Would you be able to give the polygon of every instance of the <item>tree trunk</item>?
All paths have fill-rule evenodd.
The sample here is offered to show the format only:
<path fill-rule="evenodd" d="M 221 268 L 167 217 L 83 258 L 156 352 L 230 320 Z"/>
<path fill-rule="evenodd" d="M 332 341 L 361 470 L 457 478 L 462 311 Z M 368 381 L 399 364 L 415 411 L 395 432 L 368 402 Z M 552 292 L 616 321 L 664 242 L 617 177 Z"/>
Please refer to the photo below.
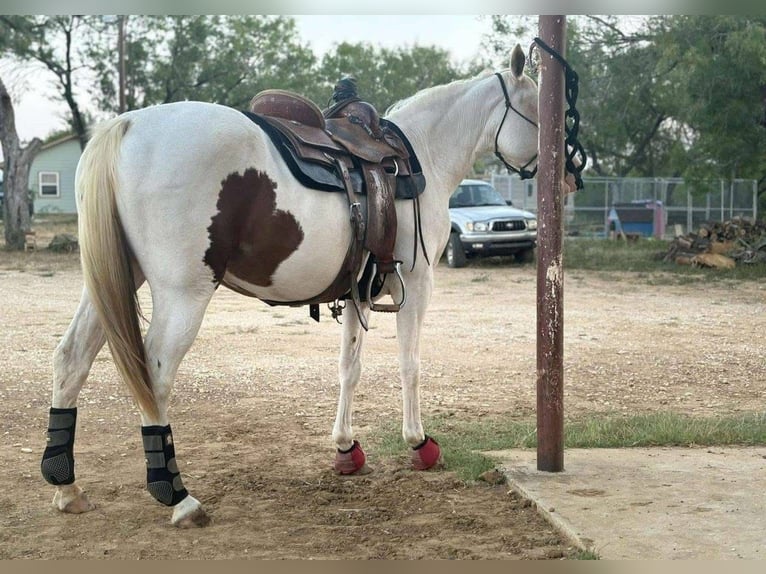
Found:
<path fill-rule="evenodd" d="M 0 141 L 2 148 L 4 160 L 4 184 L 5 196 L 3 202 L 3 214 L 6 249 L 13 250 L 23 250 L 25 246 L 25 233 L 30 230 L 31 221 L 30 216 L 28 186 L 29 172 L 32 161 L 42 145 L 41 139 L 36 138 L 25 148 L 21 148 L 16 128 L 14 111 L 11 99 L 3 82 L 0 77 Z"/>

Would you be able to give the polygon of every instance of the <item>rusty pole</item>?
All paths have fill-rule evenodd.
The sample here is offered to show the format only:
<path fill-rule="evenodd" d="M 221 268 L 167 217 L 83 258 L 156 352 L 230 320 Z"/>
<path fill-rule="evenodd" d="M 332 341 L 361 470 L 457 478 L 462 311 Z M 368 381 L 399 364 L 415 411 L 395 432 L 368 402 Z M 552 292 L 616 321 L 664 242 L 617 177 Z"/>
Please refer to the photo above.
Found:
<path fill-rule="evenodd" d="M 539 133 L 538 206 L 537 317 L 537 469 L 541 471 L 559 472 L 564 470 L 563 443 L 563 277 L 562 254 L 562 187 L 564 160 L 564 72 L 560 63 L 540 48 L 539 111 L 540 122 Z M 565 57 L 566 22 L 565 15 L 539 16 L 539 37 L 561 55 Z"/>

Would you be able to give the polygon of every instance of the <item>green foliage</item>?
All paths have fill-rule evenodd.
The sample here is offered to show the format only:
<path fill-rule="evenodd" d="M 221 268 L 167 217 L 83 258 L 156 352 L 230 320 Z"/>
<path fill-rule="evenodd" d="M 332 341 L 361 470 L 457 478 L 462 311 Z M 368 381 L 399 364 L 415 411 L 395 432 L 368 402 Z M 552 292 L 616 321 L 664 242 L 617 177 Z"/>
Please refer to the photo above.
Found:
<path fill-rule="evenodd" d="M 574 559 L 577 560 L 600 560 L 598 553 L 592 550 L 583 550 L 575 554 Z"/>
<path fill-rule="evenodd" d="M 320 92 L 315 96 L 318 102 L 325 104 L 331 95 L 333 87 L 340 78 L 349 75 L 356 78 L 360 97 L 373 104 L 381 113 L 398 101 L 412 95 L 422 89 L 472 75 L 477 69 L 462 70 L 452 64 L 447 51 L 434 47 L 414 46 L 410 48 L 391 49 L 375 47 L 365 43 L 352 44 L 344 42 L 335 46 L 334 51 L 325 54 L 318 71 L 319 82 L 318 87 Z"/>
<path fill-rule="evenodd" d="M 688 15 L 664 15 L 637 19 L 616 16 L 568 18 L 567 58 L 580 77 L 578 108 L 581 113 L 581 140 L 589 156 L 588 168 L 599 175 L 683 177 L 689 181 L 698 182 L 706 178 L 742 178 L 759 180 L 762 207 L 766 207 L 766 19 L 762 16 Z M 494 44 L 496 50 L 506 49 L 521 31 L 517 28 L 518 19 L 495 17 Z"/>
<path fill-rule="evenodd" d="M 39 68 L 48 71 L 61 98 L 70 109 L 69 120 L 72 131 L 77 134 L 83 147 L 87 141 L 86 132 L 88 118 L 81 109 L 79 96 L 76 90 L 76 81 L 88 70 L 87 55 L 83 48 L 87 38 L 93 31 L 91 24 L 93 17 L 74 15 L 42 16 L 28 16 L 0 15 L 0 50 L 2 55 L 14 57 L 18 61 L 35 63 Z"/>
<path fill-rule="evenodd" d="M 566 269 L 579 270 L 635 272 L 671 271 L 678 267 L 674 264 L 664 264 L 656 259 L 658 255 L 667 252 L 669 241 L 650 239 L 640 240 L 634 243 L 627 243 L 623 241 L 612 241 L 601 239 L 566 238 L 563 245 L 564 249 L 564 264 Z"/>
<path fill-rule="evenodd" d="M 565 445 L 569 448 L 607 448 L 653 446 L 702 446 L 745 445 L 750 446 L 766 444 L 766 417 L 762 414 L 746 414 L 737 416 L 717 417 L 695 417 L 668 412 L 659 412 L 625 417 L 590 418 L 568 424 L 565 433 Z"/>
<path fill-rule="evenodd" d="M 670 16 L 657 20 L 655 41 L 660 55 L 656 70 L 667 70 L 665 106 L 672 117 L 689 131 L 687 150 L 688 161 L 683 175 L 691 180 L 710 177 L 762 178 L 766 167 L 766 111 L 763 93 L 766 88 L 766 18 L 735 16 Z"/>
<path fill-rule="evenodd" d="M 601 239 L 565 238 L 563 245 L 565 271 L 585 270 L 601 272 L 603 279 L 610 278 L 617 281 L 625 279 L 624 272 L 631 272 L 630 281 L 641 281 L 647 284 L 680 284 L 705 281 L 763 281 L 766 277 L 766 264 L 738 264 L 734 269 L 704 269 L 681 265 L 671 262 L 663 262 L 662 257 L 668 251 L 669 242 L 650 238 L 641 238 L 637 242 L 613 241 Z"/>
<path fill-rule="evenodd" d="M 477 480 L 481 474 L 495 467 L 495 462 L 488 457 L 478 452 L 475 446 L 478 440 L 485 444 L 487 437 L 486 432 L 492 432 L 483 425 L 472 425 L 467 423 L 453 422 L 449 419 L 439 417 L 429 422 L 430 432 L 437 434 L 445 470 L 454 471 L 459 478 L 467 482 Z M 380 456 L 395 456 L 401 454 L 406 447 L 401 437 L 399 427 L 394 424 L 389 424 L 381 431 L 375 433 L 369 437 L 370 447 Z"/>
<path fill-rule="evenodd" d="M 569 420 L 565 425 L 564 448 L 613 448 L 663 446 L 714 446 L 737 445 L 755 446 L 766 445 L 766 415 L 759 413 L 714 417 L 697 417 L 668 412 L 657 412 L 629 416 L 611 415 Z M 520 420 L 500 417 L 478 421 L 468 421 L 442 416 L 425 421 L 425 425 L 441 445 L 446 469 L 453 471 L 464 481 L 477 480 L 480 474 L 495 467 L 496 462 L 481 452 L 523 448 L 537 448 L 536 426 L 534 420 Z M 401 453 L 403 446 L 398 427 L 390 425 L 370 438 L 372 448 L 385 457 Z"/>
<path fill-rule="evenodd" d="M 256 93 L 267 88 L 278 88 L 298 91 L 311 82 L 315 58 L 312 52 L 299 41 L 294 21 L 290 18 L 273 16 L 174 15 L 170 16 L 129 16 L 126 25 L 126 64 L 127 108 L 134 109 L 156 104 L 187 100 L 214 102 L 244 109 Z M 100 34 L 89 44 L 89 53 L 96 72 L 100 109 L 115 112 L 117 108 L 117 71 L 114 61 L 114 52 L 117 40 L 114 26 L 101 25 Z"/>
<path fill-rule="evenodd" d="M 270 88 L 290 90 L 304 95 L 322 107 L 331 96 L 335 83 L 346 74 L 357 77 L 360 95 L 372 103 L 382 112 L 390 105 L 424 88 L 473 75 L 479 71 L 480 63 L 458 68 L 452 64 L 447 51 L 431 46 L 415 46 L 395 49 L 377 48 L 365 43 L 337 45 L 319 61 L 309 47 L 299 37 L 294 19 L 286 16 L 208 15 L 180 15 L 152 16 L 124 15 L 126 105 L 129 110 L 157 104 L 187 100 L 214 102 L 243 109 L 257 92 Z M 118 112 L 118 25 L 99 16 L 0 16 L 0 51 L 24 63 L 37 62 L 51 73 L 70 107 L 73 128 L 79 135 L 90 118 L 80 111 L 81 104 L 92 98 L 101 112 L 112 114 Z"/>
<path fill-rule="evenodd" d="M 657 54 L 656 46 L 639 38 L 625 38 L 614 28 L 616 17 L 608 17 L 603 23 L 586 20 L 576 22 L 569 28 L 568 59 L 580 77 L 580 97 L 578 103 L 582 117 L 581 131 L 583 143 L 589 155 L 589 166 L 600 175 L 634 176 L 677 175 L 678 168 L 668 161 L 678 153 L 679 139 L 671 125 L 668 113 L 661 104 L 660 85 L 653 72 Z"/>

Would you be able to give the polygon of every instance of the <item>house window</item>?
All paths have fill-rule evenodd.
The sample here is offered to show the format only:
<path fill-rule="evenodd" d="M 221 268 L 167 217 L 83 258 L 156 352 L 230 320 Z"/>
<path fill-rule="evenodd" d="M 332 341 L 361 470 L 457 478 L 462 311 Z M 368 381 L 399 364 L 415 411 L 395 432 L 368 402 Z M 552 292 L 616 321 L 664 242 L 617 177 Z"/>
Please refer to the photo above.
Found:
<path fill-rule="evenodd" d="M 39 172 L 39 195 L 42 197 L 60 197 L 59 173 L 57 172 Z"/>

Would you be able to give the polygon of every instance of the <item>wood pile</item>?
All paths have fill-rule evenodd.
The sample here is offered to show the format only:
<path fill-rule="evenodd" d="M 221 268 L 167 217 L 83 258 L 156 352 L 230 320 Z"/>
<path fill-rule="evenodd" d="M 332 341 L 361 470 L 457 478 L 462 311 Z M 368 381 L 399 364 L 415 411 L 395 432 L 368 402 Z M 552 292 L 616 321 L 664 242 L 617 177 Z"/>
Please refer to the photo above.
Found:
<path fill-rule="evenodd" d="M 701 225 L 698 231 L 675 237 L 662 259 L 666 262 L 703 267 L 732 268 L 739 264 L 749 264 L 766 263 L 766 220 L 756 221 L 746 218 L 736 218 L 723 222 L 708 222 Z"/>
<path fill-rule="evenodd" d="M 79 249 L 78 238 L 70 233 L 65 233 L 55 235 L 48 246 L 49 250 L 59 253 L 70 253 L 77 252 Z"/>

